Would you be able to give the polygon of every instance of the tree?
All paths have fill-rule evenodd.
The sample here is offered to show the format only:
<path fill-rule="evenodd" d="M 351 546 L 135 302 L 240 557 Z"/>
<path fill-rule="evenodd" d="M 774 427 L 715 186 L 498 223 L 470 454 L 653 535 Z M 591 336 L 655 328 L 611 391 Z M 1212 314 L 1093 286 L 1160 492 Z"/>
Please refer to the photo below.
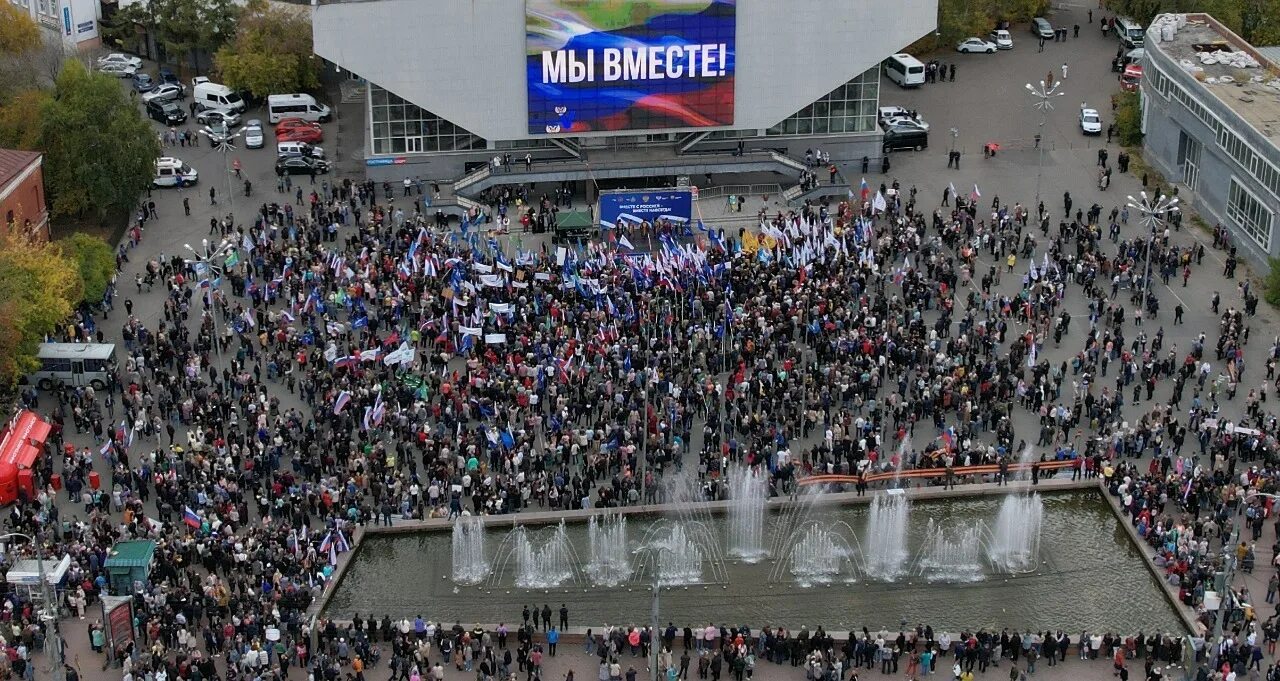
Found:
<path fill-rule="evenodd" d="M 76 232 L 69 237 L 57 242 L 65 258 L 77 268 L 81 283 L 82 300 L 95 304 L 102 300 L 116 269 L 115 257 L 111 247 L 105 240 L 82 232 Z"/>
<path fill-rule="evenodd" d="M 76 267 L 65 258 L 60 247 L 52 243 L 31 242 L 18 235 L 0 236 L 0 317 L 6 321 L 0 325 L 0 383 L 11 384 L 19 377 L 39 367 L 38 347 L 45 337 L 51 335 L 71 313 L 82 292 L 80 280 Z"/>
<path fill-rule="evenodd" d="M 52 98 L 49 94 L 41 90 L 32 89 L 20 93 L 0 107 L 0 147 L 28 150 L 40 150 L 41 118 L 43 109 Z"/>
<path fill-rule="evenodd" d="M 125 95 L 116 78 L 90 72 L 76 60 L 68 60 L 57 80 L 53 97 L 42 110 L 41 144 L 45 152 L 45 175 L 54 215 L 82 217 L 91 212 L 101 221 L 111 214 L 132 208 L 138 196 L 153 181 L 155 160 L 161 153 L 156 134 L 134 103 Z"/>
<path fill-rule="evenodd" d="M 5 2 L 0 7 L 0 54 L 9 55 L 19 55 L 35 49 L 42 43 L 40 30 L 27 12 L 22 10 L 13 3 Z"/>
<path fill-rule="evenodd" d="M 234 89 L 251 92 L 255 97 L 264 98 L 272 93 L 304 91 L 318 87 L 319 81 L 313 50 L 311 21 L 305 13 L 271 6 L 262 0 L 254 0 L 246 8 L 238 24 L 235 40 L 221 48 L 215 55 L 215 68 L 224 83 Z"/>
<path fill-rule="evenodd" d="M 163 49 L 170 59 L 178 60 L 199 69 L 202 54 L 212 54 L 233 37 L 241 7 L 233 0 L 149 0 L 134 3 L 116 12 L 104 28 L 104 37 L 107 42 L 127 49 L 137 42 L 141 32 L 149 35 Z"/>
<path fill-rule="evenodd" d="M 1142 114 L 1139 94 L 1135 92 L 1122 92 L 1114 96 L 1116 100 L 1116 114 L 1115 121 L 1120 143 L 1126 146 L 1138 146 L 1142 144 L 1143 137 L 1142 126 Z"/>

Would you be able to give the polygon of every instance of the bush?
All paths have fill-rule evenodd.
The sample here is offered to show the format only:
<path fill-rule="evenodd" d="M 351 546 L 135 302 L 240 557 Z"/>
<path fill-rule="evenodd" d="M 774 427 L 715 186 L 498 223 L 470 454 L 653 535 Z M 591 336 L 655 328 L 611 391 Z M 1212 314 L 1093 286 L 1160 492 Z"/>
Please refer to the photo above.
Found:
<path fill-rule="evenodd" d="M 1264 283 L 1264 297 L 1267 302 L 1274 306 L 1280 306 L 1280 258 L 1272 257 L 1269 260 L 1269 270 Z"/>
<path fill-rule="evenodd" d="M 1125 146 L 1140 146 L 1143 140 L 1142 125 L 1142 115 L 1139 92 L 1122 92 L 1116 96 L 1116 115 L 1115 122 L 1120 143 Z"/>

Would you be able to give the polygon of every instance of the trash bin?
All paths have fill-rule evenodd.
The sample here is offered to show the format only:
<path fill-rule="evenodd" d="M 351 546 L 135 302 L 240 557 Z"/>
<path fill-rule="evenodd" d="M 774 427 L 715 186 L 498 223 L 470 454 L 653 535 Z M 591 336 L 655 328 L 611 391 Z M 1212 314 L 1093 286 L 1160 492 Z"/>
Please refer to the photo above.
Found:
<path fill-rule="evenodd" d="M 100 485 L 100 478 L 99 474 L 95 471 L 90 471 L 89 476 L 89 481 L 91 488 L 95 491 L 99 489 Z"/>
<path fill-rule="evenodd" d="M 62 482 L 62 478 L 60 474 L 54 474 L 50 475 L 50 484 L 55 491 L 61 491 L 63 486 Z"/>

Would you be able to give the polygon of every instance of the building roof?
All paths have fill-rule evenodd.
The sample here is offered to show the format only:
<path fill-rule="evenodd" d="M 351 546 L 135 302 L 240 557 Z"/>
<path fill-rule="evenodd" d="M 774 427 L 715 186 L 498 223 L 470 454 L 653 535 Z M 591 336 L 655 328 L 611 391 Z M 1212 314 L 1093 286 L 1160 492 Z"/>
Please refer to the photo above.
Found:
<path fill-rule="evenodd" d="M 1146 40 L 1146 49 L 1158 49 L 1186 70 L 1229 109 L 1274 143 L 1280 143 L 1280 48 L 1255 48 L 1206 13 L 1185 14 L 1187 25 L 1178 29 L 1167 42 L 1159 29 L 1160 17 L 1152 26 Z M 1203 63 L 1201 55 L 1206 53 L 1242 53 L 1256 60 L 1259 66 L 1243 68 L 1221 63 Z"/>
<path fill-rule="evenodd" d="M 13 178 L 20 174 L 29 166 L 42 157 L 39 152 L 6 149 L 0 149 L 0 187 L 7 185 Z"/>
<path fill-rule="evenodd" d="M 112 548 L 105 562 L 105 567 L 147 567 L 151 564 L 156 546 L 156 542 L 147 540 L 137 540 L 135 541 L 124 541 L 116 543 Z"/>

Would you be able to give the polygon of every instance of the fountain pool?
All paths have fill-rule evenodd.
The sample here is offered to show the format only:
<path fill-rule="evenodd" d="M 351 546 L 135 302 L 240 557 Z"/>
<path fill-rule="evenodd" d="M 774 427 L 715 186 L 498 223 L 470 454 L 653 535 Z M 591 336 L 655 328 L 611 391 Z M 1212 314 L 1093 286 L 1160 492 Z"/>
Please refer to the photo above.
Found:
<path fill-rule="evenodd" d="M 663 588 L 660 619 L 681 625 L 729 622 L 754 625 L 823 625 L 831 630 L 868 627 L 896 629 L 901 621 L 931 623 L 936 630 L 954 631 L 969 627 L 1182 632 L 1184 626 L 1104 500 L 1093 490 L 1032 495 L 996 495 L 910 503 L 884 499 L 874 514 L 868 505 L 813 505 L 799 521 L 771 511 L 762 519 L 767 546 L 782 548 L 754 564 L 729 555 L 733 535 L 728 514 L 704 520 L 632 516 L 513 530 L 508 518 L 486 530 L 483 543 L 469 534 L 457 539 L 467 559 L 455 561 L 455 539 L 448 530 L 365 537 L 328 604 L 325 615 L 343 618 L 374 615 L 494 624 L 517 621 L 522 606 L 565 603 L 582 626 L 648 620 L 651 571 L 658 570 Z M 477 551 L 488 550 L 482 582 L 455 582 L 455 567 L 468 576 L 481 571 Z M 552 580 L 532 579 L 530 570 L 558 571 L 571 562 L 571 574 Z M 1039 532 L 1032 535 L 1016 519 L 1039 509 Z M 867 536 L 880 526 L 889 538 Z"/>

